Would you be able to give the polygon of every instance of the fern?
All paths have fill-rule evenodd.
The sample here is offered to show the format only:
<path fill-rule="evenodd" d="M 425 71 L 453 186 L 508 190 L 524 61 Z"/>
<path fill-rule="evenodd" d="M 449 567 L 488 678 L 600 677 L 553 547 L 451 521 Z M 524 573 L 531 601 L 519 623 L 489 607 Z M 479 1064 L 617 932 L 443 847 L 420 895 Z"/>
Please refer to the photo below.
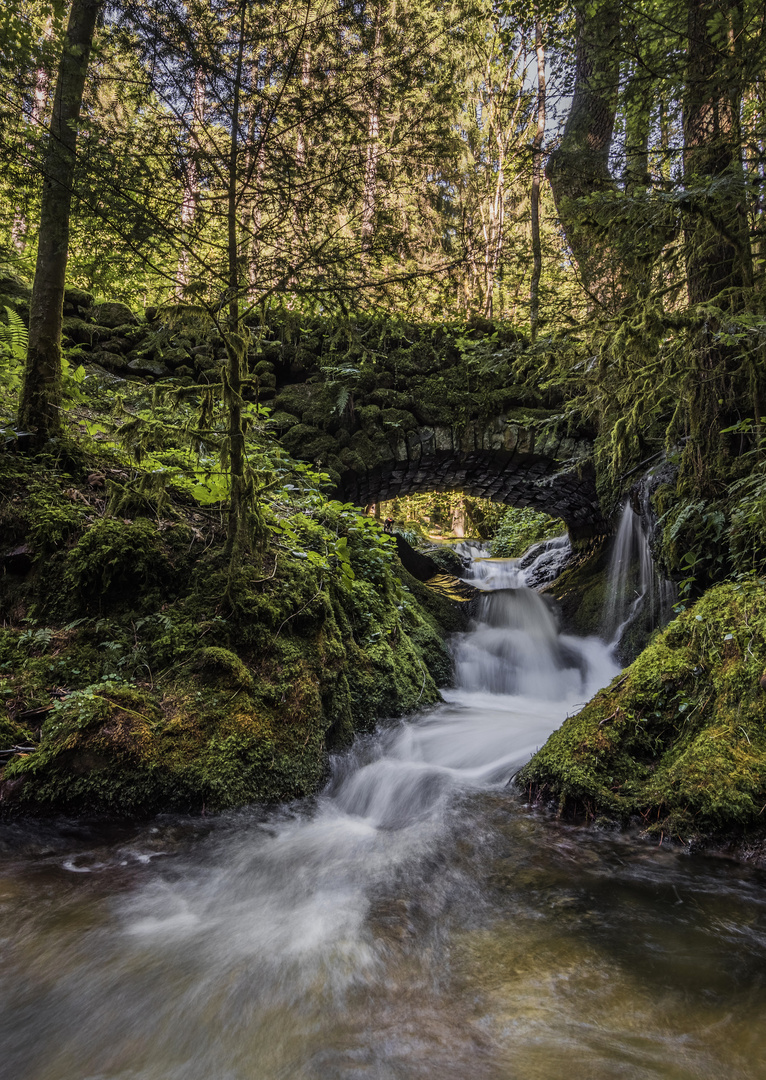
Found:
<path fill-rule="evenodd" d="M 0 390 L 4 399 L 10 404 L 20 388 L 22 367 L 26 355 L 28 340 L 28 332 L 18 313 L 12 307 L 4 306 L 6 322 L 0 321 Z"/>
<path fill-rule="evenodd" d="M 4 359 L 20 363 L 24 361 L 28 345 L 28 332 L 21 318 L 14 309 L 6 305 L 4 308 L 6 317 L 6 324 L 0 323 L 0 348 Z"/>

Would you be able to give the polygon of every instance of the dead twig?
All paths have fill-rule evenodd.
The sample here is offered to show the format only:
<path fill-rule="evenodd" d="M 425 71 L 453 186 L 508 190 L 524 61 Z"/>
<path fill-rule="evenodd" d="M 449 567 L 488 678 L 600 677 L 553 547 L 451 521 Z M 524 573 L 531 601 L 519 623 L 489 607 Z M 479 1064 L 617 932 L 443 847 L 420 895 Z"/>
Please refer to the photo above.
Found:
<path fill-rule="evenodd" d="M 282 622 L 272 640 L 272 644 L 275 642 L 284 626 L 308 607 L 316 599 L 320 596 L 323 590 L 323 583 L 320 583 L 320 587 L 316 593 L 300 608 Z"/>

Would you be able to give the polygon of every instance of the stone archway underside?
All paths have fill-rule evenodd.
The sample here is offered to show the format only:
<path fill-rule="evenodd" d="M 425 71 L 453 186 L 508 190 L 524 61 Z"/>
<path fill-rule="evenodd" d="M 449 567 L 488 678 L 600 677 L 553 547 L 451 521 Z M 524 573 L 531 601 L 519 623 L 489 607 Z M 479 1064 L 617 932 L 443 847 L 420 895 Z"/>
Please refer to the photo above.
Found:
<path fill-rule="evenodd" d="M 423 428 L 408 432 L 406 437 L 388 441 L 390 460 L 380 461 L 370 468 L 346 470 L 340 477 L 343 497 L 360 506 L 420 492 L 461 490 L 472 496 L 490 499 L 510 506 L 531 508 L 563 519 L 574 539 L 586 538 L 607 531 L 596 492 L 594 472 L 588 462 L 593 446 L 586 440 L 538 438 L 536 447 L 534 432 L 497 417 L 490 432 L 453 431 L 447 428 Z M 485 446 L 477 448 L 478 437 Z"/>

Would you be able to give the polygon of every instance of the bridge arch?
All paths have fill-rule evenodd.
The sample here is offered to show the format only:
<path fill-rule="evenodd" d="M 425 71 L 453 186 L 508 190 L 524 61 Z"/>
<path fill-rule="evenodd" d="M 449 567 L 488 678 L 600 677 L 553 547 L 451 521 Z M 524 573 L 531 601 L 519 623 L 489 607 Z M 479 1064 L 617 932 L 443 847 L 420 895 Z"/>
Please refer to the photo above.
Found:
<path fill-rule="evenodd" d="M 274 423 L 283 425 L 280 439 L 293 456 L 313 462 L 328 470 L 342 499 L 362 506 L 420 492 L 461 490 L 470 495 L 517 507 L 528 507 L 564 520 L 573 539 L 584 539 L 608 530 L 597 497 L 592 463 L 593 442 L 587 438 L 563 437 L 550 424 L 524 422 L 506 412 L 484 420 L 475 419 L 453 424 L 420 424 L 411 412 L 370 407 L 359 409 L 353 421 L 334 425 L 335 431 L 316 427 L 317 412 L 308 408 L 304 417 L 275 412 Z"/>
<path fill-rule="evenodd" d="M 589 462 L 593 447 L 589 441 L 539 433 L 504 416 L 499 416 L 483 423 L 474 420 L 458 427 L 424 425 L 372 445 L 374 457 L 370 455 L 369 437 L 356 440 L 356 446 L 368 442 L 364 456 L 354 449 L 354 437 L 350 441 L 351 453 L 339 457 L 350 464 L 352 454 L 356 460 L 340 474 L 339 491 L 345 499 L 362 506 L 420 492 L 461 490 L 470 495 L 517 507 L 526 507 L 563 519 L 573 539 L 582 539 L 607 531 L 595 489 L 595 476 Z"/>

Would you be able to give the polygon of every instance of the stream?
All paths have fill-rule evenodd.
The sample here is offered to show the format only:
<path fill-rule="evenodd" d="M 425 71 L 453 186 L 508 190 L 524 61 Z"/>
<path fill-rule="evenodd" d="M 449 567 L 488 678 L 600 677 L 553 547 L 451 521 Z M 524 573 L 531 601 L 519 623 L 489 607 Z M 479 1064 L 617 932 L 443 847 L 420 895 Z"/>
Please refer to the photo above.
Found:
<path fill-rule="evenodd" d="M 619 671 L 609 643 L 560 634 L 555 612 L 528 584 L 566 554 L 558 540 L 522 562 L 474 559 L 467 574 L 483 592 L 475 627 L 454 641 L 456 688 L 443 691 L 444 704 L 362 739 L 333 761 L 329 783 L 317 798 L 277 809 L 256 807 L 212 818 L 163 817 L 143 826 L 109 826 L 69 822 L 0 825 L 0 1003 L 0 1076 L 9 1080 L 556 1080 L 766 1078 L 766 874 L 753 868 L 651 844 L 629 834 L 578 828 L 526 807 L 507 786 L 516 772 L 555 727 Z"/>

